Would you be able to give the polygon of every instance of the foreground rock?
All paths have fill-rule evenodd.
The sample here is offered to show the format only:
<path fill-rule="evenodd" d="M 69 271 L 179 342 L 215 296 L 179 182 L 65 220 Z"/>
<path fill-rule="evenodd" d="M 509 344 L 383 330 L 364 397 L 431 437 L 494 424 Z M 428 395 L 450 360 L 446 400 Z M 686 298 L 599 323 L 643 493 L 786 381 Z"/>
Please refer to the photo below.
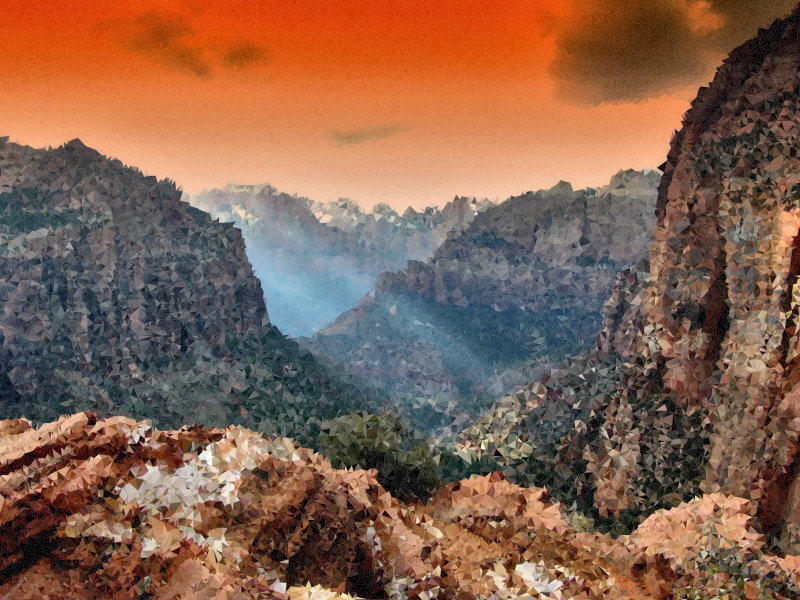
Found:
<path fill-rule="evenodd" d="M 445 485 L 426 506 L 399 503 L 375 481 L 375 471 L 334 471 L 326 459 L 281 437 L 271 441 L 242 428 L 204 429 L 194 426 L 167 433 L 119 416 L 101 421 L 92 413 L 79 413 L 33 429 L 26 420 L 0 421 L 0 597 L 4 600 L 125 598 L 190 599 L 274 598 L 288 600 L 358 597 L 429 598 L 669 598 L 675 581 L 692 584 L 704 571 L 696 562 L 721 544 L 740 549 L 748 558 L 756 557 L 764 538 L 751 530 L 750 502 L 718 495 L 691 506 L 649 519 L 635 535 L 621 540 L 572 530 L 562 505 L 549 503 L 546 490 L 513 486 L 499 474 Z M 795 558 L 759 557 L 787 590 L 796 585 Z M 766 571 L 753 568 L 751 587 L 764 586 Z"/>

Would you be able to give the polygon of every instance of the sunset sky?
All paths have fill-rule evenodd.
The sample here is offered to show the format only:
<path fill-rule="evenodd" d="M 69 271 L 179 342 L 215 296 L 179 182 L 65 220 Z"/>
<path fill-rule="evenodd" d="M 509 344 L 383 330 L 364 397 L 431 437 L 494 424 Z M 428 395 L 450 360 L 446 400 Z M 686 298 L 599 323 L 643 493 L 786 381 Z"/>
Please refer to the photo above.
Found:
<path fill-rule="evenodd" d="M 383 201 L 398 209 L 444 204 L 456 195 L 498 198 L 551 186 L 563 179 L 579 187 L 604 185 L 621 168 L 655 168 L 664 161 L 671 137 L 699 86 L 707 84 L 725 54 L 777 18 L 789 15 L 797 0 L 218 0 L 2 0 L 0 12 L 0 134 L 32 147 L 57 146 L 73 138 L 160 178 L 170 177 L 190 193 L 227 184 L 270 183 L 278 189 L 324 202 L 349 197 L 366 208 Z"/>

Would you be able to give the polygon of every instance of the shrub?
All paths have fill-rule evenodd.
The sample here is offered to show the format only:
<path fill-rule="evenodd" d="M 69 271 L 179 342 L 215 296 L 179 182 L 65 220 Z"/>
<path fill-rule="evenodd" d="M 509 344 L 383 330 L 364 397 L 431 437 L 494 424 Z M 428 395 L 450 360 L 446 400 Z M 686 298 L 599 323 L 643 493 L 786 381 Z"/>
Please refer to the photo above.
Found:
<path fill-rule="evenodd" d="M 396 497 L 405 501 L 426 500 L 442 483 L 440 471 L 441 454 L 434 448 L 430 438 L 426 437 L 419 441 L 415 440 L 398 416 L 390 411 L 378 415 L 363 411 L 357 411 L 323 423 L 320 428 L 319 449 L 331 462 L 335 468 L 351 467 L 377 470 L 379 483 Z"/>
<path fill-rule="evenodd" d="M 735 548 L 724 548 L 709 553 L 704 558 L 701 552 L 702 561 L 700 565 L 699 576 L 692 579 L 688 586 L 685 579 L 679 579 L 674 589 L 675 597 L 688 600 L 775 600 L 785 597 L 781 594 L 791 592 L 790 586 L 783 584 L 773 584 L 768 580 L 754 579 L 748 568 L 749 558 Z"/>

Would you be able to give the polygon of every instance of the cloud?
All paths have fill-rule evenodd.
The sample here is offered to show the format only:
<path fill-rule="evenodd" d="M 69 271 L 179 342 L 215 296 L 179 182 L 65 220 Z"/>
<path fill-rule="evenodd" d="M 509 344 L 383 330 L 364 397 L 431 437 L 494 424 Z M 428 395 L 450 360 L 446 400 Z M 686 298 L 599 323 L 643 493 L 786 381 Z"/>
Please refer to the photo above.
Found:
<path fill-rule="evenodd" d="M 709 37 L 709 42 L 713 44 L 726 53 L 755 35 L 759 27 L 768 27 L 776 19 L 788 16 L 797 4 L 797 0 L 706 0 L 713 12 L 724 16 L 727 24 Z"/>
<path fill-rule="evenodd" d="M 573 104 L 595 106 L 605 102 L 612 103 L 641 100 L 672 92 L 683 87 L 700 85 L 704 78 L 710 77 L 721 58 L 737 45 L 755 35 L 759 26 L 768 26 L 777 18 L 789 15 L 797 0 L 572 0 L 573 10 L 571 16 L 554 26 L 556 55 L 548 70 L 556 82 L 556 95 L 559 100 Z"/>
<path fill-rule="evenodd" d="M 393 124 L 355 129 L 345 131 L 341 130 L 336 130 L 329 132 L 329 136 L 336 145 L 340 147 L 349 144 L 359 144 L 389 137 L 398 133 L 409 130 L 410 128 L 394 122 Z"/>
<path fill-rule="evenodd" d="M 182 15 L 170 18 L 154 10 L 140 14 L 133 19 L 119 18 L 100 22 L 95 28 L 96 32 L 108 34 L 113 44 L 130 52 L 144 56 L 157 63 L 178 71 L 193 74 L 204 79 L 210 77 L 210 65 L 204 60 L 201 49 L 189 46 L 183 39 L 197 34 Z"/>
<path fill-rule="evenodd" d="M 242 42 L 229 48 L 224 54 L 222 58 L 223 63 L 226 68 L 243 68 L 257 63 L 268 62 L 271 58 L 271 54 L 268 48 L 247 42 Z"/>

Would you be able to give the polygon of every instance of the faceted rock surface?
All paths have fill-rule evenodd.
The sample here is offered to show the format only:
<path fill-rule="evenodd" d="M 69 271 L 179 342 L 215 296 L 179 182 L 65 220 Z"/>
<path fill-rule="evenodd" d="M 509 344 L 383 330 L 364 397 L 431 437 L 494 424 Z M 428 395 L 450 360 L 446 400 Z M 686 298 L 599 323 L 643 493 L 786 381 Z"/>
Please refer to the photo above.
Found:
<path fill-rule="evenodd" d="M 800 258 L 800 159 L 796 154 L 800 128 L 800 8 L 730 53 L 708 87 L 702 87 L 673 139 L 660 183 L 649 270 L 628 289 L 621 287 L 607 306 L 606 327 L 589 359 L 576 361 L 525 389 L 559 401 L 538 401 L 515 417 L 515 428 L 534 440 L 528 456 L 541 456 L 553 474 L 553 496 L 567 503 L 576 502 L 602 519 L 619 520 L 620 530 L 634 528 L 657 508 L 669 509 L 700 494 L 730 494 L 753 501 L 756 520 L 771 543 L 790 553 L 800 553 L 800 495 L 798 491 L 800 415 L 800 371 L 798 367 L 800 291 L 797 284 Z M 549 435 L 550 443 L 537 455 L 537 439 Z M 518 454 L 504 461 L 514 468 L 521 464 Z M 585 382 L 602 380 L 590 393 Z M 476 435 L 467 432 L 465 449 Z"/>
<path fill-rule="evenodd" d="M 562 182 L 552 188 L 513 197 L 478 214 L 461 230 L 452 232 L 427 261 L 410 261 L 404 269 L 380 275 L 375 289 L 308 340 L 297 340 L 327 362 L 340 365 L 386 396 L 400 414 L 439 435 L 463 429 L 485 405 L 546 374 L 568 358 L 593 345 L 598 330 L 603 326 L 603 305 L 616 283 L 617 273 L 647 257 L 656 220 L 654 212 L 660 175 L 653 170 L 626 170 L 614 175 L 607 186 L 574 191 L 569 183 Z"/>
<path fill-rule="evenodd" d="M 38 423 L 52 421 L 65 412 L 91 410 L 107 416 L 122 413 L 151 419 L 164 428 L 197 421 L 209 425 L 245 424 L 255 429 L 301 435 L 309 419 L 335 415 L 337 406 L 360 406 L 358 395 L 270 324 L 259 280 L 253 274 L 239 230 L 211 219 L 209 215 L 181 201 L 181 193 L 170 180 L 157 180 L 83 145 L 78 139 L 55 149 L 35 149 L 0 138 L 0 418 L 25 416 Z"/>
<path fill-rule="evenodd" d="M 634 498 L 643 485 L 641 474 L 648 470 L 645 461 L 657 451 L 642 446 L 635 409 L 656 399 L 671 406 L 670 414 L 703 414 L 697 430 L 683 439 L 708 436 L 707 453 L 698 453 L 701 492 L 733 494 L 756 502 L 759 523 L 767 531 L 783 530 L 783 549 L 797 550 L 800 522 L 791 514 L 787 492 L 794 480 L 800 422 L 793 391 L 800 378 L 796 357 L 800 339 L 797 327 L 800 224 L 798 161 L 795 150 L 800 122 L 800 10 L 778 22 L 729 54 L 708 88 L 701 88 L 671 146 L 659 190 L 658 218 L 651 255 L 651 280 L 644 300 L 645 326 L 636 346 L 636 366 L 613 401 L 619 409 L 607 426 L 609 444 L 602 450 L 614 461 L 627 463 L 622 473 L 598 475 L 598 502 L 611 511 L 648 500 Z M 678 456 L 662 444 L 660 453 L 677 466 Z"/>
<path fill-rule="evenodd" d="M 120 416 L 103 420 L 90 413 L 78 413 L 34 429 L 26 420 L 0 421 L 0 596 L 3 600 L 132 598 L 185 599 L 274 598 L 284 600 L 339 598 L 626 598 L 670 598 L 672 584 L 680 578 L 691 583 L 704 572 L 702 566 L 693 570 L 676 558 L 688 554 L 696 558 L 717 539 L 756 555 L 764 537 L 750 532 L 750 501 L 717 495 L 648 520 L 634 536 L 618 539 L 572 530 L 562 505 L 550 502 L 545 489 L 516 487 L 499 473 L 445 485 L 427 505 L 399 503 L 376 482 L 374 471 L 334 470 L 323 457 L 284 438 L 267 439 L 243 428 L 205 429 L 195 426 L 166 432 Z M 784 590 L 796 584 L 796 557 L 759 557 L 781 582 Z M 768 572 L 754 568 L 751 580 L 766 583 Z"/>

